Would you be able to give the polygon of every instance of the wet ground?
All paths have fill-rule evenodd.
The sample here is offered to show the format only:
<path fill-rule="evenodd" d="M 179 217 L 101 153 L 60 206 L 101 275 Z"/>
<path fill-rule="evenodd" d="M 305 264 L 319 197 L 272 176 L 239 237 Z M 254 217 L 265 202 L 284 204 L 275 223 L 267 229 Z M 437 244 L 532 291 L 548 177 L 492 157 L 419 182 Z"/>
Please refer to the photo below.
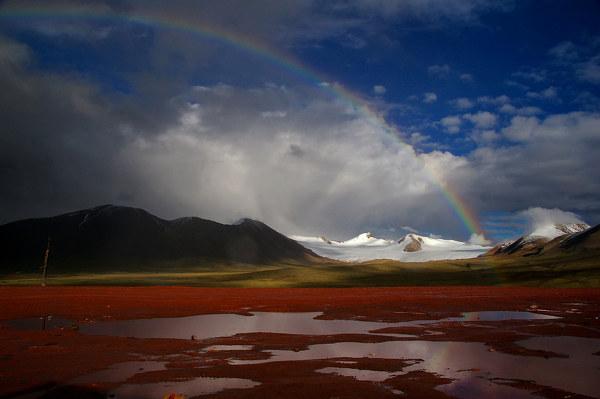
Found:
<path fill-rule="evenodd" d="M 52 397 L 103 398 L 162 398 L 172 393 L 204 398 L 448 398 L 600 398 L 600 293 L 596 290 L 468 287 L 325 289 L 214 289 L 169 287 L 153 288 L 1 288 L 0 298 L 0 396 L 23 398 Z"/>

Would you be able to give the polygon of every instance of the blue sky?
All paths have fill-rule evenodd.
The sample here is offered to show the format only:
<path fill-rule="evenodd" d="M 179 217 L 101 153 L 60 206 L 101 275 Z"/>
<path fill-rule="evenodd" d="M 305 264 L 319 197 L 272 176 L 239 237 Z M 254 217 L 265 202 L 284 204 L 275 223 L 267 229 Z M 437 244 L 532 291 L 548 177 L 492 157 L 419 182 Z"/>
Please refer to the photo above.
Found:
<path fill-rule="evenodd" d="M 72 0 L 56 2 L 0 1 L 0 73 L 7 89 L 3 102 L 5 166 L 0 169 L 1 183 L 11 188 L 2 205 L 1 221 L 48 214 L 109 202 L 143 207 L 169 218 L 192 214 L 226 222 L 242 216 L 257 217 L 288 233 L 328 234 L 340 239 L 368 230 L 390 236 L 402 234 L 404 226 L 424 233 L 467 239 L 471 233 L 439 192 L 439 182 L 453 188 L 478 217 L 486 237 L 496 241 L 522 233 L 534 223 L 527 208 L 559 209 L 574 220 L 600 223 L 599 175 L 592 163 L 598 158 L 600 139 L 600 5 L 597 1 L 375 0 L 317 1 L 199 2 L 112 1 L 92 3 Z M 358 95 L 398 130 L 397 144 L 328 91 L 264 57 L 225 42 L 163 25 L 136 23 L 134 17 L 147 16 L 205 27 L 215 27 L 296 59 L 332 85 L 341 85 Z M 42 192 L 43 201 L 35 200 L 33 186 Z"/>

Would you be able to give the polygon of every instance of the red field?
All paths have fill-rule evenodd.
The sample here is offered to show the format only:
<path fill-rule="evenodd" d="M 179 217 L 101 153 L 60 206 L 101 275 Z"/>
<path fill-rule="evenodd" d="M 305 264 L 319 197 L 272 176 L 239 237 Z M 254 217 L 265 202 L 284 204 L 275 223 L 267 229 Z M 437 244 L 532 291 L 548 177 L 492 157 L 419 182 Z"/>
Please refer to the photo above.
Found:
<path fill-rule="evenodd" d="M 439 323 L 434 325 L 393 328 L 380 332 L 411 334 L 417 340 L 439 341 L 482 342 L 490 350 L 527 357 L 558 357 L 554 353 L 523 348 L 513 342 L 534 336 L 563 336 L 600 338 L 600 290 L 467 287 L 410 288 L 292 289 L 251 289 L 164 287 L 32 287 L 20 288 L 2 287 L 0 291 L 0 317 L 2 321 L 50 315 L 73 320 L 80 325 L 108 320 L 184 316 L 213 313 L 286 312 L 324 312 L 320 319 L 348 319 L 392 322 L 435 319 L 457 316 L 466 311 L 510 310 L 515 311 L 542 311 L 562 317 L 554 320 L 524 321 Z M 114 364 L 144 358 L 161 359 L 167 366 L 163 371 L 140 371 L 126 381 L 130 383 L 177 381 L 199 377 L 222 377 L 248 379 L 261 384 L 251 389 L 226 390 L 201 397 L 244 398 L 284 397 L 289 398 L 339 398 L 396 397 L 391 388 L 401 390 L 407 397 L 422 398 L 450 397 L 434 387 L 451 382 L 446 378 L 424 371 L 412 371 L 386 380 L 385 385 L 334 374 L 324 374 L 315 370 L 340 365 L 330 359 L 233 365 L 228 362 L 229 358 L 260 359 L 265 357 L 265 350 L 305 350 L 309 345 L 342 342 L 380 342 L 400 339 L 374 334 L 302 335 L 255 333 L 207 340 L 177 339 L 146 339 L 82 334 L 75 328 L 43 330 L 17 330 L 3 323 L 0 329 L 0 396 L 33 392 L 46 397 L 101 397 L 120 383 L 114 382 L 69 383 L 76 377 L 104 369 Z M 391 371 L 400 370 L 407 365 L 406 359 L 382 359 L 366 357 L 353 360 L 355 369 Z M 563 397 L 566 391 L 516 379 L 506 384 L 543 397 Z M 202 352 L 198 350 L 214 344 L 225 345 L 253 345 L 253 350 Z"/>

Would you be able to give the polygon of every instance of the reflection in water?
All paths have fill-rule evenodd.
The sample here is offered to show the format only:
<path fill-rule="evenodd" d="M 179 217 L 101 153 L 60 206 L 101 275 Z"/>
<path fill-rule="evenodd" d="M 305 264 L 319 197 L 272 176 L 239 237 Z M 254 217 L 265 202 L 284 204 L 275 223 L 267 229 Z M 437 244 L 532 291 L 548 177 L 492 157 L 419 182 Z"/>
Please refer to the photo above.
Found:
<path fill-rule="evenodd" d="M 600 350 L 600 339 L 565 337 L 536 337 L 517 343 L 527 349 L 547 351 L 569 355 L 563 358 L 548 358 L 512 355 L 490 350 L 485 344 L 474 342 L 435 342 L 416 340 L 369 343 L 346 342 L 314 345 L 303 351 L 279 350 L 268 351 L 270 358 L 255 360 L 229 360 L 230 366 L 271 362 L 336 359 L 340 367 L 327 367 L 316 371 L 381 383 L 395 376 L 421 370 L 455 380 L 437 388 L 449 395 L 465 399 L 476 398 L 538 398 L 526 391 L 492 381 L 499 379 L 533 381 L 537 384 L 592 397 L 600 397 L 600 357 L 592 354 Z M 320 312 L 291 313 L 257 312 L 248 316 L 233 314 L 212 314 L 187 317 L 113 321 L 80 324 L 80 332 L 87 334 L 152 338 L 204 339 L 230 336 L 243 333 L 273 333 L 311 335 L 366 334 L 382 328 L 427 325 L 452 322 L 557 319 L 555 316 L 529 312 L 487 311 L 465 313 L 459 317 L 391 323 L 356 320 L 319 320 Z M 192 380 L 143 384 L 127 384 L 127 379 L 139 372 L 165 370 L 163 362 L 145 361 L 117 364 L 106 370 L 76 379 L 72 383 L 109 382 L 126 382 L 111 393 L 117 398 L 160 397 L 169 392 L 183 393 L 189 396 L 196 396 L 233 388 L 252 388 L 260 383 L 248 380 L 233 378 L 197 378 Z M 414 363 L 398 371 L 359 370 L 351 358 L 415 359 Z M 68 320 L 53 318 L 37 318 L 11 321 L 10 326 L 23 329 L 45 329 L 69 327 L 73 324 Z M 201 353 L 217 351 L 252 351 L 254 347 L 243 345 L 216 345 L 205 348 Z"/>
<path fill-rule="evenodd" d="M 203 349 L 203 352 L 225 351 L 248 351 L 253 349 L 255 347 L 252 345 L 213 345 Z"/>
<path fill-rule="evenodd" d="M 503 399 L 507 398 L 514 399 L 534 399 L 543 398 L 529 392 L 505 385 L 496 384 L 489 380 L 479 376 L 470 376 L 455 381 L 451 383 L 440 386 L 437 389 L 453 397 L 457 397 L 463 399 Z"/>
<path fill-rule="evenodd" d="M 479 312 L 464 312 L 461 317 L 453 317 L 440 320 L 441 321 L 492 321 L 515 320 L 542 320 L 557 319 L 560 317 L 532 312 L 512 311 L 481 311 Z"/>
<path fill-rule="evenodd" d="M 326 374 L 334 374 L 344 376 L 349 376 L 361 381 L 381 382 L 394 377 L 403 373 L 395 373 L 384 371 L 373 370 L 359 369 L 347 368 L 329 367 L 319 369 L 315 371 Z"/>
<path fill-rule="evenodd" d="M 569 354 L 569 358 L 549 358 L 526 356 L 519 356 L 489 351 L 487 346 L 481 343 L 469 342 L 398 341 L 378 343 L 355 343 L 349 342 L 312 345 L 306 350 L 297 352 L 284 350 L 267 351 L 272 355 L 270 359 L 250 360 L 233 360 L 231 364 L 252 364 L 281 361 L 295 361 L 340 358 L 421 359 L 421 362 L 403 369 L 404 373 L 416 370 L 423 370 L 449 378 L 461 380 L 475 376 L 528 380 L 532 380 L 539 384 L 594 397 L 600 397 L 600 357 L 592 354 L 600 350 L 600 339 L 565 337 L 555 337 L 547 349 Z M 548 345 L 548 342 L 539 337 L 519 342 L 522 346 L 533 349 Z M 574 352 L 570 352 L 570 347 L 581 348 Z M 497 388 L 503 390 L 507 387 Z"/>
<path fill-rule="evenodd" d="M 400 325 L 403 323 L 389 323 L 347 320 L 327 320 L 315 319 L 323 313 L 317 312 L 295 313 L 257 312 L 249 316 L 233 314 L 211 314 L 186 317 L 145 319 L 101 322 L 96 324 L 81 325 L 81 332 L 96 335 L 127 336 L 142 338 L 172 338 L 189 339 L 193 336 L 198 340 L 217 337 L 225 337 L 245 333 L 258 333 L 262 332 L 273 333 L 311 335 L 352 334 L 366 334 L 371 330 Z"/>
<path fill-rule="evenodd" d="M 272 333 L 311 335 L 354 334 L 366 334 L 374 330 L 391 327 L 402 327 L 433 324 L 443 322 L 522 320 L 533 320 L 554 319 L 558 317 L 530 312 L 496 311 L 485 311 L 481 312 L 465 312 L 462 316 L 433 320 L 420 320 L 396 323 L 376 322 L 357 320 L 332 320 L 318 319 L 322 312 L 303 312 L 295 313 L 273 312 L 255 312 L 248 316 L 233 314 L 211 314 L 183 317 L 104 321 L 96 323 L 84 323 L 78 326 L 82 333 L 97 335 L 123 336 L 141 338 L 165 338 L 188 339 L 202 339 L 231 336 L 236 334 L 265 332 Z M 14 320 L 7 322 L 11 327 L 21 329 L 41 329 L 62 328 L 72 326 L 72 321 L 47 316 L 42 318 L 34 318 Z M 411 335 L 387 334 L 386 335 L 411 337 Z"/>
<path fill-rule="evenodd" d="M 272 333 L 314 335 L 353 334 L 367 334 L 371 331 L 384 328 L 423 325 L 445 322 L 520 320 L 532 320 L 555 319 L 555 316 L 528 312 L 487 311 L 483 312 L 468 312 L 459 317 L 454 317 L 435 320 L 421 320 L 395 323 L 375 322 L 359 320 L 331 320 L 317 319 L 323 314 L 319 312 L 285 313 L 281 312 L 256 312 L 248 316 L 233 314 L 212 314 L 183 317 L 106 321 L 95 323 L 84 323 L 79 326 L 81 332 L 88 334 L 132 337 L 141 338 L 165 338 L 188 339 L 192 337 L 199 340 L 217 337 L 225 337 L 245 333 Z M 10 326 L 21 329 L 37 329 L 41 319 L 34 318 L 9 321 Z M 47 323 L 46 328 L 66 327 L 72 324 L 68 320 L 53 319 Z M 384 334 L 399 337 L 414 337 L 410 335 L 395 334 Z"/>
<path fill-rule="evenodd" d="M 166 394 L 175 393 L 191 397 L 215 393 L 228 389 L 236 389 L 251 388 L 260 384 L 250 380 L 234 378 L 218 378 L 200 377 L 183 381 L 167 381 L 155 383 L 137 384 L 125 383 L 109 393 L 108 397 L 119 399 L 157 398 L 162 399 Z M 137 374 L 142 373 L 167 370 L 166 363 L 157 361 L 129 361 L 115 364 L 105 370 L 82 376 L 70 381 L 70 384 L 81 384 L 113 382 L 111 383 L 125 382 Z"/>

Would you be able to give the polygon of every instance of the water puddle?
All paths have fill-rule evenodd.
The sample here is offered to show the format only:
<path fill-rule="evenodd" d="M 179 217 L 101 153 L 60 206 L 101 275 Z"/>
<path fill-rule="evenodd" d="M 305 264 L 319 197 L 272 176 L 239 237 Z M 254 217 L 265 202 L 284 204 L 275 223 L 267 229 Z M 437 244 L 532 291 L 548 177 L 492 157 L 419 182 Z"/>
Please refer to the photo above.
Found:
<path fill-rule="evenodd" d="M 436 388 L 452 397 L 464 399 L 499 398 L 522 399 L 540 399 L 544 397 L 535 395 L 527 391 L 512 387 L 496 383 L 484 378 L 476 376 L 469 377 L 457 380 L 449 384 L 442 385 Z"/>
<path fill-rule="evenodd" d="M 232 360 L 231 364 L 253 364 L 269 362 L 314 360 L 342 358 L 415 359 L 421 359 L 419 363 L 403 368 L 403 373 L 418 370 L 422 370 L 461 381 L 473 377 L 530 380 L 542 385 L 593 397 L 600 397 L 600 357 L 592 355 L 600 349 L 600 339 L 568 337 L 554 337 L 550 338 L 534 338 L 518 342 L 525 348 L 549 350 L 554 352 L 568 354 L 569 358 L 549 358 L 512 355 L 489 350 L 483 343 L 469 342 L 395 341 L 377 343 L 356 343 L 348 342 L 312 345 L 306 350 L 297 352 L 284 350 L 266 351 L 272 356 L 268 359 L 252 360 Z M 492 383 L 491 388 L 488 384 L 473 386 L 474 391 L 485 388 L 485 390 L 496 389 L 499 397 L 513 388 L 503 385 Z M 464 386 L 469 385 L 468 380 L 443 389 L 465 390 Z M 384 378 L 384 374 L 374 373 L 375 379 Z M 464 398 L 477 397 L 465 394 Z M 487 394 L 479 397 L 495 397 Z M 355 372 L 345 370 L 348 375 Z M 360 375 L 366 378 L 369 373 Z"/>
<path fill-rule="evenodd" d="M 69 381 L 66 385 L 74 385 L 104 383 L 125 383 L 107 393 L 107 398 L 122 399 L 161 399 L 173 393 L 180 394 L 190 397 L 212 394 L 231 389 L 249 389 L 261 384 L 251 380 L 235 378 L 222 378 L 200 377 L 187 380 L 173 381 L 165 381 L 153 383 L 135 384 L 126 383 L 127 380 L 140 373 L 167 370 L 165 362 L 143 360 L 145 361 L 133 361 L 117 363 L 104 370 L 81 376 Z M 50 393 L 56 388 L 47 389 L 20 396 L 17 399 L 34 399 Z"/>
<path fill-rule="evenodd" d="M 125 383 L 108 393 L 107 398 L 124 399 L 154 398 L 161 399 L 166 395 L 173 393 L 182 394 L 186 397 L 191 397 L 216 393 L 228 389 L 244 389 L 256 387 L 260 383 L 249 380 L 236 378 L 219 378 L 200 377 L 187 380 L 155 382 L 157 383 L 133 384 Z M 112 383 L 125 382 L 137 374 L 146 372 L 167 370 L 165 362 L 155 361 L 132 361 L 114 364 L 107 369 L 79 377 L 71 381 L 70 384 L 82 384 L 111 382 Z"/>
<path fill-rule="evenodd" d="M 233 314 L 213 314 L 174 318 L 162 318 L 103 322 L 81 326 L 81 332 L 96 335 L 127 336 L 142 338 L 179 338 L 188 339 L 192 336 L 199 340 L 217 337 L 224 337 L 247 333 L 270 333 L 312 335 L 354 334 L 367 334 L 372 330 L 389 327 L 390 323 L 373 322 L 350 320 L 325 320 L 317 319 L 322 313 L 318 312 L 296 313 L 256 312 L 248 316 Z"/>
<path fill-rule="evenodd" d="M 536 337 L 517 343 L 528 349 L 548 351 L 568 355 L 562 359 L 512 355 L 494 351 L 484 344 L 476 342 L 449 342 L 414 340 L 373 343 L 343 342 L 313 345 L 302 351 L 282 350 L 265 351 L 267 359 L 246 360 L 234 357 L 227 362 L 232 366 L 273 362 L 333 359 L 340 366 L 321 368 L 317 372 L 343 376 L 385 385 L 385 380 L 414 371 L 421 370 L 455 380 L 451 383 L 439 386 L 439 390 L 463 399 L 486 397 L 537 398 L 526 391 L 498 382 L 500 380 L 531 380 L 538 384 L 593 397 L 600 397 L 600 357 L 592 355 L 600 350 L 600 339 L 565 337 Z M 85 334 L 145 338 L 206 339 L 248 333 L 269 333 L 311 335 L 372 334 L 376 330 L 392 327 L 432 326 L 441 323 L 454 323 L 499 322 L 507 320 L 551 320 L 559 317 L 540 313 L 509 311 L 465 312 L 459 317 L 391 323 L 360 320 L 334 320 L 320 319 L 321 312 L 286 313 L 270 312 L 254 312 L 249 315 L 227 314 L 211 314 L 186 317 L 86 322 L 74 327 Z M 117 364 L 108 369 L 78 378 L 71 383 L 90 383 L 95 382 L 124 383 L 109 394 L 116 398 L 161 398 L 167 393 L 174 392 L 194 396 L 216 393 L 226 389 L 248 389 L 260 384 L 247 379 L 202 377 L 183 381 L 172 381 L 130 385 L 127 380 L 137 373 L 164 370 L 166 364 L 152 359 Z M 412 364 L 394 372 L 358 369 L 353 359 L 361 358 L 414 360 Z M 58 318 L 46 317 L 9 321 L 11 327 L 22 329 L 74 328 L 72 321 Z M 216 351 L 253 351 L 252 345 L 212 345 L 199 352 L 204 354 Z M 398 337 L 416 338 L 412 335 L 389 334 L 377 334 Z M 440 332 L 427 330 L 428 335 Z"/>
<path fill-rule="evenodd" d="M 479 312 L 464 312 L 461 317 L 453 317 L 439 320 L 442 321 L 456 322 L 483 321 L 494 321 L 517 320 L 542 320 L 557 319 L 561 317 L 531 312 L 515 311 L 481 311 Z"/>
<path fill-rule="evenodd" d="M 213 345 L 203 349 L 202 352 L 206 352 L 227 351 L 249 351 L 253 349 L 255 347 L 252 345 Z"/>
<path fill-rule="evenodd" d="M 382 382 L 390 378 L 392 378 L 402 373 L 395 373 L 384 371 L 373 370 L 359 369 L 347 368 L 329 367 L 319 369 L 314 371 L 326 374 L 333 374 L 343 376 L 348 376 L 361 381 Z"/>
<path fill-rule="evenodd" d="M 465 312 L 462 316 L 431 320 L 420 320 L 396 323 L 376 322 L 360 320 L 330 320 L 317 318 L 323 314 L 319 312 L 286 313 L 280 312 L 254 312 L 249 315 L 227 314 L 211 314 L 183 317 L 103 321 L 95 323 L 83 323 L 78 326 L 80 332 L 87 334 L 145 338 L 205 339 L 219 337 L 225 337 L 247 333 L 270 333 L 312 335 L 367 334 L 375 330 L 392 327 L 407 327 L 436 324 L 442 322 L 456 322 L 554 319 L 558 317 L 530 312 L 498 311 L 484 311 L 482 312 Z M 70 327 L 73 323 L 69 320 L 50 318 L 40 318 L 13 320 L 7 323 L 12 327 L 20 329 L 42 329 Z M 399 337 L 415 337 L 407 334 L 384 334 Z"/>

